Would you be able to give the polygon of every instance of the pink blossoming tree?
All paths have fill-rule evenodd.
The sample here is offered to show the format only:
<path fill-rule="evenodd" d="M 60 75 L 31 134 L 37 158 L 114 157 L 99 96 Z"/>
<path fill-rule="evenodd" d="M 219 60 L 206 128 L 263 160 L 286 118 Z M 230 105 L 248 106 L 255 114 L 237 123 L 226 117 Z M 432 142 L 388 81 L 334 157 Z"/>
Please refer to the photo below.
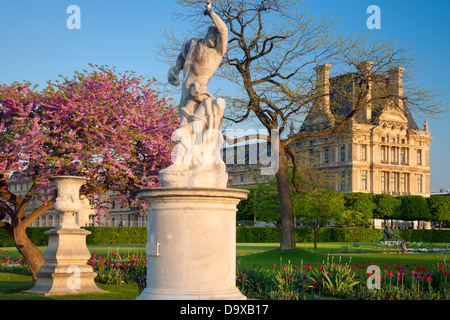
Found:
<path fill-rule="evenodd" d="M 157 172 L 171 163 L 171 152 L 174 144 L 171 140 L 172 133 L 178 125 L 178 116 L 175 109 L 157 95 L 151 88 L 152 82 L 132 73 L 117 74 L 114 68 L 92 66 L 92 71 L 75 72 L 74 78 L 63 78 L 55 83 L 49 82 L 46 88 L 39 91 L 28 82 L 9 85 L 0 85 L 0 227 L 6 230 L 13 239 L 17 248 L 35 274 L 45 262 L 41 253 L 27 236 L 25 229 L 38 217 L 53 206 L 57 195 L 50 187 L 49 177 L 57 175 L 80 175 L 88 179 L 80 191 L 81 195 L 92 198 L 107 191 L 121 191 L 123 201 L 132 201 L 135 188 L 158 186 Z M 24 196 L 15 195 L 6 183 L 13 173 L 16 178 L 27 180 L 30 187 Z M 101 203 L 96 203 L 100 216 Z M 39 202 L 38 206 L 29 204 Z"/>

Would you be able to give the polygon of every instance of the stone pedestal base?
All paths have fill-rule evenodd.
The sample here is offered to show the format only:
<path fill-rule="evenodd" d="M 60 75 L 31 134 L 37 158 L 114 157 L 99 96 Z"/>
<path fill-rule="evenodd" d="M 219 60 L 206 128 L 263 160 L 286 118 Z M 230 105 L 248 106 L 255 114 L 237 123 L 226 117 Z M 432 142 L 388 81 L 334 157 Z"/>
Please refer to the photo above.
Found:
<path fill-rule="evenodd" d="M 237 204 L 247 197 L 248 191 L 232 189 L 172 188 L 153 188 L 140 190 L 137 196 L 149 204 L 147 250 L 147 286 L 137 300 L 231 300 L 246 299 L 235 286 L 236 268 L 236 218 Z"/>
<path fill-rule="evenodd" d="M 171 188 L 217 188 L 222 189 L 226 188 L 228 180 L 228 175 L 226 172 L 226 167 L 224 163 L 219 164 L 200 164 L 196 165 L 192 164 L 187 165 L 183 164 L 173 164 L 167 168 L 160 171 L 158 174 L 159 179 L 162 183 L 162 187 Z"/>
<path fill-rule="evenodd" d="M 31 293 L 46 295 L 73 294 L 97 292 L 107 292 L 98 288 L 94 281 L 96 274 L 91 266 L 85 264 L 91 255 L 86 245 L 85 237 L 91 233 L 89 231 L 76 227 L 74 228 L 56 228 L 45 232 L 49 237 L 49 241 L 47 249 L 43 256 L 46 263 L 36 275 L 38 279 L 37 284 L 31 289 L 24 292 Z"/>

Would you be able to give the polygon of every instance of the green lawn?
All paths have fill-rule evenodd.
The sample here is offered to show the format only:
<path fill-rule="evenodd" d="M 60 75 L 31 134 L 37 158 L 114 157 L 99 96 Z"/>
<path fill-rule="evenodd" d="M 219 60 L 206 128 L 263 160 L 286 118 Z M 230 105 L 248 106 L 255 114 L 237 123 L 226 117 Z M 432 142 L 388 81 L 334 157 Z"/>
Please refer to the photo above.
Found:
<path fill-rule="evenodd" d="M 33 287 L 31 276 L 20 275 L 7 273 L 0 273 L 0 300 L 135 300 L 138 294 L 138 288 L 136 284 L 122 285 L 109 285 L 97 284 L 98 287 L 104 290 L 108 291 L 108 293 L 95 293 L 72 295 L 64 295 L 44 296 L 40 295 L 23 293 L 22 291 L 28 290 Z"/>
<path fill-rule="evenodd" d="M 375 243 L 357 243 L 361 247 L 355 248 L 352 243 L 338 242 L 330 242 L 326 243 L 318 243 L 315 249 L 313 243 L 297 243 L 296 245 L 297 249 L 302 249 L 312 253 L 333 254 L 343 254 L 342 247 L 347 247 L 350 254 L 372 253 L 376 253 L 380 252 L 380 247 Z M 111 252 L 119 252 L 125 254 L 145 253 L 145 244 L 121 244 L 119 245 L 88 245 L 89 252 L 104 255 Z M 261 253 L 279 248 L 279 243 L 237 243 L 236 253 L 238 257 L 248 255 Z M 19 257 L 20 255 L 15 247 L 2 247 L 0 250 L 0 257 L 10 256 L 11 259 Z M 437 248 L 445 248 L 450 245 L 447 243 L 437 243 L 432 245 Z M 46 247 L 38 247 L 43 254 L 45 251 Z"/>
<path fill-rule="evenodd" d="M 431 266 L 445 257 L 450 256 L 450 254 L 428 253 L 407 253 L 405 254 L 394 252 L 379 253 L 380 250 L 375 243 L 360 243 L 361 247 L 356 249 L 352 248 L 350 243 L 318 243 L 316 250 L 312 243 L 297 243 L 297 249 L 283 252 L 279 250 L 279 243 L 272 243 L 270 244 L 237 244 L 237 262 L 238 266 L 244 267 L 252 265 L 257 265 L 265 267 L 272 268 L 274 264 L 288 264 L 299 265 L 302 263 L 320 263 L 333 260 L 336 261 L 349 262 L 362 264 L 371 262 L 374 264 L 394 264 L 401 265 L 408 264 L 412 265 L 415 263 L 418 265 Z M 344 246 L 348 247 L 350 251 L 344 253 L 339 249 Z M 435 247 L 445 247 L 449 244 L 435 244 Z"/>
<path fill-rule="evenodd" d="M 341 258 L 344 262 L 351 258 L 353 262 L 357 263 L 366 261 L 376 263 L 418 264 L 429 265 L 435 263 L 441 255 L 437 253 L 409 253 L 405 254 L 397 253 L 380 253 L 380 249 L 376 243 L 359 243 L 360 247 L 354 248 L 351 243 L 318 243 L 315 249 L 313 243 L 296 243 L 297 250 L 282 252 L 279 249 L 279 243 L 238 243 L 236 248 L 237 262 L 242 266 L 255 264 L 269 267 L 281 262 L 286 263 L 290 261 L 297 264 L 309 262 L 321 262 L 330 257 L 337 259 Z M 112 252 L 124 254 L 145 254 L 145 245 L 126 245 L 89 245 L 88 247 L 91 253 L 99 254 L 103 256 Z M 8 248 L 0 248 L 0 257 L 10 256 L 11 260 L 20 256 L 16 248 L 10 247 Z M 449 244 L 434 244 L 434 247 L 440 247 L 445 248 Z M 342 247 L 347 247 L 349 252 L 343 252 Z M 46 247 L 38 247 L 43 253 Z"/>

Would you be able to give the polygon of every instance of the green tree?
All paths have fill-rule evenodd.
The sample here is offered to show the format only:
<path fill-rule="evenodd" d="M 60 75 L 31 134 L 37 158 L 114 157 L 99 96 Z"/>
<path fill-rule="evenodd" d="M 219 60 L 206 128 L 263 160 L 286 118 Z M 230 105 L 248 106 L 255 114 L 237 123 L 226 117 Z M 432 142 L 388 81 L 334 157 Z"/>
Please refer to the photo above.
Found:
<path fill-rule="evenodd" d="M 236 217 L 237 221 L 248 220 L 254 220 L 255 216 L 254 202 L 255 198 L 254 193 L 254 188 L 244 188 L 250 192 L 245 200 L 241 200 L 237 206 L 237 210 Z"/>
<path fill-rule="evenodd" d="M 427 202 L 430 212 L 432 222 L 433 221 L 438 221 L 439 223 L 439 227 L 441 230 L 443 221 L 450 221 L 450 197 L 444 196 L 434 196 L 432 197 L 427 198 Z"/>
<path fill-rule="evenodd" d="M 345 193 L 344 196 L 345 206 L 347 210 L 355 211 L 361 213 L 365 220 L 371 220 L 373 212 L 377 205 L 373 201 L 373 196 L 369 193 L 360 193 L 356 192 L 354 193 Z"/>
<path fill-rule="evenodd" d="M 390 220 L 392 221 L 395 217 L 399 215 L 399 211 L 401 206 L 401 199 L 388 194 L 378 194 L 373 196 L 373 201 L 376 205 L 373 211 L 373 218 L 383 219 L 386 226 L 386 220 Z"/>
<path fill-rule="evenodd" d="M 328 225 L 332 219 L 338 218 L 341 212 L 345 210 L 343 193 L 325 188 L 319 188 L 308 192 L 302 192 L 293 196 L 293 205 L 295 214 L 298 218 L 302 218 L 305 222 L 308 225 L 313 229 L 314 235 L 314 248 L 317 248 L 317 236 L 320 228 Z"/>
<path fill-rule="evenodd" d="M 372 213 L 376 206 L 373 200 L 373 196 L 369 193 L 345 193 L 343 196 L 345 209 L 341 213 L 336 220 L 337 223 L 349 227 L 353 228 L 354 241 L 357 242 L 357 227 L 364 226 L 371 223 Z"/>
<path fill-rule="evenodd" d="M 402 201 L 400 213 L 400 219 L 408 221 L 411 221 L 411 225 L 413 226 L 413 221 L 430 221 L 431 219 L 430 211 L 425 198 L 421 196 L 413 195 L 408 195 L 406 196 L 400 196 L 401 201 Z"/>
<path fill-rule="evenodd" d="M 256 224 L 256 221 L 280 221 L 280 204 L 275 179 L 266 184 L 261 184 L 256 187 L 247 188 L 250 192 L 246 200 L 241 202 L 238 206 L 238 213 L 237 218 L 245 220 L 253 220 Z"/>
<path fill-rule="evenodd" d="M 336 220 L 337 224 L 345 225 L 353 229 L 353 232 L 354 242 L 357 242 L 357 227 L 365 226 L 366 225 L 371 224 L 371 216 L 364 214 L 363 212 L 350 209 L 345 209 L 347 210 L 343 210 Z"/>

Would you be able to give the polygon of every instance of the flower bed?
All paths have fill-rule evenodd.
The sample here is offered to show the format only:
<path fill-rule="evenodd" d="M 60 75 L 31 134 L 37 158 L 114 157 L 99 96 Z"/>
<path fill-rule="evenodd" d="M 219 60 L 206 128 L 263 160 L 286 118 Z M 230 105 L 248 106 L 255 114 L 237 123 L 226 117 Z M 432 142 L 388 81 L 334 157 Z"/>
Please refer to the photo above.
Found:
<path fill-rule="evenodd" d="M 11 259 L 11 258 L 8 254 L 8 250 L 0 249 L 0 272 L 5 272 L 19 274 L 31 275 L 32 274 L 25 261 L 22 257 L 19 257 Z"/>
<path fill-rule="evenodd" d="M 105 284 L 127 284 L 135 282 L 138 277 L 146 276 L 146 257 L 139 254 L 134 254 L 128 255 L 112 252 L 114 253 L 108 253 L 104 256 L 94 253 L 93 252 L 91 259 L 86 263 L 92 266 L 97 275 L 95 281 Z"/>
<path fill-rule="evenodd" d="M 425 300 L 450 299 L 449 273 L 450 265 L 445 261 L 436 263 L 431 269 L 416 264 L 408 265 L 379 265 L 370 261 L 361 264 L 355 263 L 341 263 L 340 259 L 334 262 L 334 257 L 326 261 L 298 265 L 284 264 L 278 265 L 274 264 L 272 270 L 264 269 L 254 266 L 243 269 L 238 267 L 236 279 L 236 285 L 246 297 L 261 299 L 313 299 L 322 298 L 363 299 L 401 300 Z"/>

